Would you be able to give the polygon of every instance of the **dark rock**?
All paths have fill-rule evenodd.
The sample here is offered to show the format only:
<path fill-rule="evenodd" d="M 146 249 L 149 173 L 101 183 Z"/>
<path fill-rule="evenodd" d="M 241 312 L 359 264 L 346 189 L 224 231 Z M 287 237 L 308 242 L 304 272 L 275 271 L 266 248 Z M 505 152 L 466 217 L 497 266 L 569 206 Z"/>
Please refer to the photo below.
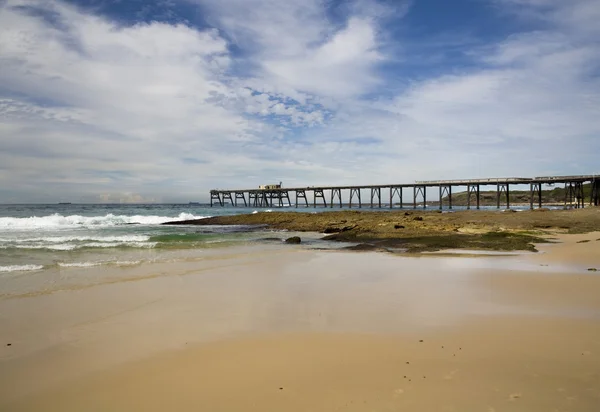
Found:
<path fill-rule="evenodd" d="M 417 216 L 412 219 L 415 221 L 422 221 L 423 219 L 423 217 L 419 216 Z"/>
<path fill-rule="evenodd" d="M 347 247 L 347 248 L 344 249 L 359 251 L 386 251 L 386 249 L 372 244 L 364 243 L 362 243 L 357 245 Z"/>
<path fill-rule="evenodd" d="M 338 233 L 342 231 L 342 229 L 334 227 L 328 227 L 324 229 L 323 233 L 325 234 Z"/>
<path fill-rule="evenodd" d="M 587 243 L 591 241 L 589 240 L 582 240 L 580 241 L 575 242 L 577 243 Z"/>
<path fill-rule="evenodd" d="M 423 340 L 419 340 L 420 343 L 421 341 L 421 343 L 425 341 Z"/>
<path fill-rule="evenodd" d="M 587 270 L 590 271 L 595 272 L 599 269 L 595 268 L 588 268 Z"/>
<path fill-rule="evenodd" d="M 394 227 L 394 229 L 404 229 L 405 227 L 405 226 L 397 224 L 395 224 Z"/>
<path fill-rule="evenodd" d="M 13 346 L 11 345 L 13 344 L 9 343 L 5 346 Z"/>
<path fill-rule="evenodd" d="M 293 236 L 285 240 L 285 243 L 292 244 L 300 244 L 301 242 L 301 238 L 297 236 Z"/>
<path fill-rule="evenodd" d="M 411 213 L 409 212 L 405 212 L 404 215 L 407 216 L 411 215 Z"/>

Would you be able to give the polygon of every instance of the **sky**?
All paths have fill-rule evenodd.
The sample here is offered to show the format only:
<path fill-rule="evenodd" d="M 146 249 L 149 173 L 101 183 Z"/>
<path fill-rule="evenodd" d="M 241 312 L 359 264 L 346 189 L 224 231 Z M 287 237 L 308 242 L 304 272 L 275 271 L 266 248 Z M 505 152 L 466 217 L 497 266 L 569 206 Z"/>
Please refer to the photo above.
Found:
<path fill-rule="evenodd" d="M 172 202 L 207 201 L 210 188 L 250 188 L 282 182 L 283 186 L 342 185 L 409 183 L 419 180 L 587 174 L 600 173 L 600 0 L 4 0 L 0 0 L 0 203 L 107 202 Z"/>

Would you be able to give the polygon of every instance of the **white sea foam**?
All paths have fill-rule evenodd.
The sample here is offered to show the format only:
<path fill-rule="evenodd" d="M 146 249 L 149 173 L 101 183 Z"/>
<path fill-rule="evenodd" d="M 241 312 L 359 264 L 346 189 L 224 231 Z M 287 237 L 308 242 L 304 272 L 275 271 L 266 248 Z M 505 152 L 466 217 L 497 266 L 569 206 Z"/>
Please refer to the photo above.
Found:
<path fill-rule="evenodd" d="M 13 246 L 11 248 L 30 249 L 43 249 L 59 251 L 66 251 L 87 248 L 108 248 L 121 247 L 146 248 L 152 248 L 156 246 L 157 242 L 86 242 L 82 243 L 58 243 L 60 244 L 52 243 L 48 244 L 44 243 L 26 244 L 20 244 L 17 246 Z M 0 249 L 9 249 L 11 246 L 1 245 Z"/>
<path fill-rule="evenodd" d="M 130 235 L 108 236 L 104 236 L 89 234 L 91 235 L 75 236 L 58 236 L 36 237 L 12 238 L 0 237 L 0 242 L 8 242 L 21 244 L 22 243 L 37 243 L 35 242 L 54 243 L 81 242 L 89 241 L 102 242 L 143 242 L 149 240 L 149 236 L 143 235 Z"/>
<path fill-rule="evenodd" d="M 131 266 L 136 265 L 141 263 L 141 261 L 137 260 L 135 261 L 122 261 L 110 262 L 118 266 Z"/>
<path fill-rule="evenodd" d="M 60 262 L 62 263 L 58 263 L 58 266 L 63 267 L 73 267 L 82 268 L 98 266 L 102 264 L 102 262 L 80 262 L 64 263 Z"/>
<path fill-rule="evenodd" d="M 107 214 L 103 216 L 92 216 L 70 215 L 66 216 L 56 213 L 52 215 L 39 217 L 35 216 L 26 218 L 0 217 L 0 231 L 13 230 L 39 230 L 50 229 L 50 230 L 61 229 L 107 227 L 126 225 L 130 224 L 155 225 L 171 221 L 177 221 L 203 218 L 206 216 L 198 216 L 188 213 L 181 213 L 177 216 L 152 216 L 136 215 L 132 216 Z"/>
<path fill-rule="evenodd" d="M 0 266 L 0 272 L 8 272 L 27 271 L 34 271 L 38 270 L 43 269 L 43 265 L 35 265 L 29 264 L 31 265 L 18 265 Z"/>
<path fill-rule="evenodd" d="M 82 262 L 62 262 L 58 263 L 58 267 L 71 268 L 88 268 L 106 265 L 127 266 L 131 266 L 136 265 L 141 263 L 141 261 L 138 260 L 134 261 L 98 261 L 94 262 L 90 261 Z"/>

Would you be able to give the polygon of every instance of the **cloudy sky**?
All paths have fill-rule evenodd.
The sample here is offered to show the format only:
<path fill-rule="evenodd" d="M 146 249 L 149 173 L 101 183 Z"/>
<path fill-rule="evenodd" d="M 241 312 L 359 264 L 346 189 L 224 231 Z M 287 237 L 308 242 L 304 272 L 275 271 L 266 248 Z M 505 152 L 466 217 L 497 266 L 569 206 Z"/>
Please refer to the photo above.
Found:
<path fill-rule="evenodd" d="M 283 181 L 284 186 L 405 183 L 427 179 L 600 173 L 600 0 L 78 0 L 0 0 L 0 202 L 110 201 L 120 199 L 143 201 L 174 201 L 207 200 L 210 188 L 256 187 L 260 184 Z"/>

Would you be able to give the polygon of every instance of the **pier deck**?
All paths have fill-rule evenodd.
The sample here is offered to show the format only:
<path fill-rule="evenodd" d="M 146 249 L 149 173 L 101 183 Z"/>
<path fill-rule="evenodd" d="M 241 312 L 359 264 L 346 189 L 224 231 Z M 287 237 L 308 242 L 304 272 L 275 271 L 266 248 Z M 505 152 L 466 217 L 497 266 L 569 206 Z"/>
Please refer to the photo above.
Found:
<path fill-rule="evenodd" d="M 427 188 L 439 188 L 439 208 L 443 208 L 442 199 L 447 197 L 449 209 L 452 209 L 452 189 L 458 187 L 466 187 L 467 195 L 467 208 L 475 207 L 480 208 L 480 190 L 482 186 L 496 186 L 496 206 L 510 208 L 510 185 L 528 185 L 530 193 L 530 208 L 542 207 L 542 185 L 551 185 L 564 184 L 565 190 L 564 207 L 584 207 L 586 201 L 583 189 L 584 184 L 591 183 L 592 189 L 589 199 L 590 205 L 600 205 L 600 175 L 577 175 L 575 176 L 552 176 L 528 178 L 517 177 L 474 179 L 419 181 L 405 184 L 322 186 L 296 187 L 271 189 L 215 189 L 210 191 L 210 205 L 224 206 L 227 202 L 233 206 L 258 207 L 274 207 L 293 206 L 290 194 L 294 194 L 294 206 L 310 207 L 307 194 L 312 194 L 312 207 L 343 207 L 342 197 L 343 191 L 349 192 L 347 206 L 361 208 L 366 205 L 372 208 L 393 207 L 397 205 L 404 206 L 403 195 L 406 190 L 412 193 L 412 206 L 422 205 L 426 208 L 427 198 Z M 363 190 L 370 194 L 369 201 L 365 203 L 361 196 Z M 389 203 L 383 203 L 382 189 L 389 195 Z"/>

